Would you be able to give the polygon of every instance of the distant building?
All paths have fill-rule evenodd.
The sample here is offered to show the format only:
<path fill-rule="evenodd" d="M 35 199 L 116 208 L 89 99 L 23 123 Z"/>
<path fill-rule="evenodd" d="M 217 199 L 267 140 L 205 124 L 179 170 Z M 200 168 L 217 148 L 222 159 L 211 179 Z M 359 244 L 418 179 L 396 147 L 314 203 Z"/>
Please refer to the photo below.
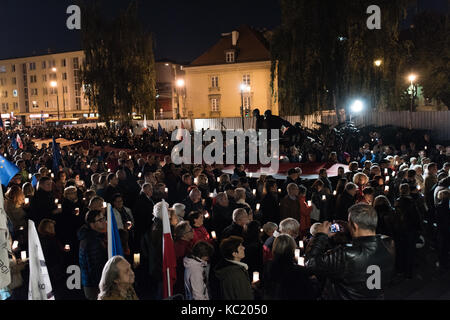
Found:
<path fill-rule="evenodd" d="M 11 115 L 25 125 L 40 124 L 42 119 L 58 119 L 58 113 L 60 119 L 69 118 L 95 117 L 87 99 L 84 95 L 80 75 L 80 69 L 83 63 L 84 55 L 83 51 L 75 51 L 61 53 L 19 58 L 0 60 L 0 103 L 2 118 L 9 119 Z"/>
<path fill-rule="evenodd" d="M 186 100 L 186 111 L 181 117 L 196 118 L 241 117 L 241 104 L 249 113 L 257 107 L 263 114 L 265 110 L 271 110 L 273 114 L 278 114 L 278 103 L 272 94 L 271 83 L 271 60 L 268 42 L 263 33 L 244 25 L 236 30 L 222 35 L 219 41 L 185 68 Z M 243 91 L 240 87 L 244 84 Z M 278 83 L 275 78 L 274 84 Z"/>
<path fill-rule="evenodd" d="M 185 102 L 186 100 L 185 87 L 181 85 L 184 84 L 185 73 L 183 65 L 174 62 L 166 59 L 156 61 L 156 70 L 157 104 L 155 114 L 155 119 L 177 119 L 177 109 L 179 104 L 179 109 L 180 118 L 185 108 Z M 177 80 L 179 85 L 177 87 Z"/>

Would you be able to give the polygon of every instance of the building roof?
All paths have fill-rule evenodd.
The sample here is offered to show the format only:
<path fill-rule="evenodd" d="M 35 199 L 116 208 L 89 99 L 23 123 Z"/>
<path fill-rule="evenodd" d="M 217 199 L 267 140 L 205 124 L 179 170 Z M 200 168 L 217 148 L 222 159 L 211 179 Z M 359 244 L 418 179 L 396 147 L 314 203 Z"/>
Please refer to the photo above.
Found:
<path fill-rule="evenodd" d="M 264 61 L 271 60 L 271 57 L 268 43 L 261 32 L 253 29 L 246 25 L 241 25 L 236 31 L 240 32 L 235 48 L 232 44 L 232 33 L 222 34 L 221 39 L 204 53 L 193 61 L 188 67 L 210 65 L 227 64 L 225 58 L 225 52 L 229 50 L 236 49 L 235 63 L 251 62 L 258 61 Z"/>

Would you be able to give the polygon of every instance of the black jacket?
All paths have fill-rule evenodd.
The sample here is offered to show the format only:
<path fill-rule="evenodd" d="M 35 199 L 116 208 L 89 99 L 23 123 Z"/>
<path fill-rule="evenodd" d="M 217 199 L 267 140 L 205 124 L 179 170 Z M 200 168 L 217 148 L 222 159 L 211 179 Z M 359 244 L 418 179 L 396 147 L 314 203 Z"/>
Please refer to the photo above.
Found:
<path fill-rule="evenodd" d="M 227 237 L 233 236 L 244 237 L 244 231 L 243 227 L 239 225 L 234 222 L 232 222 L 232 224 L 225 228 L 222 233 L 221 238 L 222 239 L 229 238 Z"/>
<path fill-rule="evenodd" d="M 232 220 L 232 209 L 229 207 L 222 207 L 217 203 L 213 206 L 212 219 L 212 224 L 213 230 L 215 230 L 217 234 L 217 235 L 221 235 L 224 229 L 231 224 Z"/>
<path fill-rule="evenodd" d="M 262 224 L 264 224 L 268 222 L 273 222 L 277 224 L 279 224 L 280 220 L 280 205 L 277 196 L 269 192 L 270 193 L 267 193 L 263 199 L 261 204 Z"/>
<path fill-rule="evenodd" d="M 419 232 L 421 228 L 421 219 L 420 214 L 415 201 L 409 196 L 401 196 L 397 199 L 396 199 L 394 204 L 396 211 L 397 222 L 398 228 L 398 232 L 401 234 L 413 232 Z"/>
<path fill-rule="evenodd" d="M 338 195 L 336 202 L 336 209 L 335 218 L 336 220 L 340 220 L 347 221 L 348 217 L 348 210 L 351 206 L 355 204 L 355 197 L 352 197 L 348 192 L 344 191 L 341 195 Z"/>
<path fill-rule="evenodd" d="M 140 245 L 140 240 L 146 231 L 149 230 L 153 222 L 153 211 L 154 203 L 152 199 L 149 199 L 145 193 L 140 193 L 134 206 L 132 211 L 135 222 L 136 239 Z"/>
<path fill-rule="evenodd" d="M 30 219 L 34 221 L 35 225 L 39 226 L 40 221 L 46 218 L 49 219 L 55 219 L 55 215 L 51 212 L 58 208 L 54 201 L 54 197 L 52 192 L 47 192 L 43 190 L 37 190 L 34 196 L 30 202 Z"/>
<path fill-rule="evenodd" d="M 317 233 L 312 239 L 310 245 L 310 250 L 307 256 L 307 269 L 319 276 L 323 276 L 327 277 L 326 283 L 321 297 L 328 300 L 343 300 L 384 299 L 384 289 L 389 282 L 393 274 L 395 265 L 394 263 L 395 253 L 393 242 L 391 238 L 378 235 L 374 236 L 361 237 L 353 239 L 352 243 L 344 246 L 340 246 L 330 251 L 326 252 L 328 241 L 328 235 L 321 233 Z M 368 283 L 376 283 L 371 280 L 376 273 L 369 266 L 377 266 L 380 273 L 380 289 L 377 288 L 369 289 Z"/>

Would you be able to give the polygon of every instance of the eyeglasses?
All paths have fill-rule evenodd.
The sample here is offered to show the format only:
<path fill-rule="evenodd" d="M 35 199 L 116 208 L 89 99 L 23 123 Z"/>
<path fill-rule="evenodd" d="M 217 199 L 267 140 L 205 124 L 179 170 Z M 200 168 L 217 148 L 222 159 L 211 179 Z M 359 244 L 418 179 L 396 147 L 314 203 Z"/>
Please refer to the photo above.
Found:
<path fill-rule="evenodd" d="M 107 221 L 106 217 L 102 217 L 101 219 L 97 220 L 95 220 L 95 223 L 100 222 L 106 222 Z"/>

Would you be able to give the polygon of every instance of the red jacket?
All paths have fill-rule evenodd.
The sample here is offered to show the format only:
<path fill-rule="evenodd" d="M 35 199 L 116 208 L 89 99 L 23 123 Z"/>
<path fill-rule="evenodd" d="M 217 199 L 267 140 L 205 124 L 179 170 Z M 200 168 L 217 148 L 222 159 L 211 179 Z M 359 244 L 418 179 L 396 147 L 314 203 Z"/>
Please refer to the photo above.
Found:
<path fill-rule="evenodd" d="M 200 227 L 193 227 L 194 237 L 192 241 L 192 243 L 194 246 L 197 242 L 202 241 L 206 241 L 210 243 L 212 243 L 212 239 L 211 239 L 209 234 L 204 226 L 203 225 Z"/>
<path fill-rule="evenodd" d="M 311 212 L 313 208 L 308 206 L 306 200 L 305 196 L 299 196 L 300 208 L 300 233 L 302 237 L 306 235 L 309 230 L 311 226 L 310 217 Z"/>

